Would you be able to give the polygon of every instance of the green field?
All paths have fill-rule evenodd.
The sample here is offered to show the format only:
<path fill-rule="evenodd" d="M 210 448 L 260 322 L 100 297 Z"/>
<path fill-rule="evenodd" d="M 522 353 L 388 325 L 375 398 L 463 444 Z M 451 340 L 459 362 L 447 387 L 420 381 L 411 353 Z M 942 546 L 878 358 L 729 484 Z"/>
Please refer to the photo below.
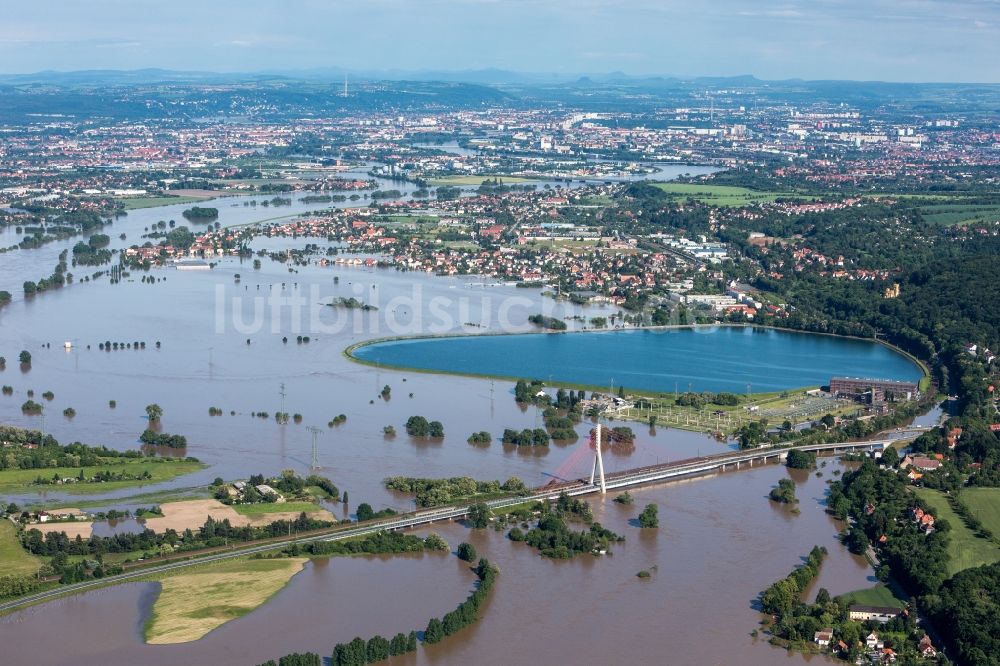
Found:
<path fill-rule="evenodd" d="M 982 525 L 996 536 L 1000 538 L 1000 488 L 965 488 L 959 494 L 959 501 L 967 507 L 972 515 L 980 521 Z"/>
<path fill-rule="evenodd" d="M 319 505 L 311 502 L 301 501 L 291 501 L 282 503 L 235 504 L 231 506 L 236 512 L 242 515 L 251 517 L 265 515 L 271 513 L 296 512 L 313 512 L 323 509 Z"/>
<path fill-rule="evenodd" d="M 695 183 L 680 183 L 669 182 L 665 183 L 650 183 L 656 187 L 676 198 L 690 198 L 705 204 L 726 207 L 737 207 L 760 203 L 769 203 L 778 198 L 794 198 L 806 200 L 811 200 L 815 197 L 799 195 L 793 192 L 758 191 L 736 186 L 714 185 Z"/>
<path fill-rule="evenodd" d="M 931 223 L 943 226 L 950 226 L 1000 221 L 1000 204 L 947 203 L 943 204 L 924 205 L 917 208 L 925 220 Z"/>
<path fill-rule="evenodd" d="M 27 492 L 38 492 L 55 489 L 72 494 L 88 494 L 104 492 L 123 488 L 138 487 L 171 480 L 179 476 L 197 471 L 205 467 L 202 463 L 189 461 L 145 460 L 135 460 L 130 462 L 110 464 L 82 468 L 86 477 L 92 476 L 99 471 L 109 471 L 113 473 L 126 472 L 132 474 L 141 474 L 144 469 L 150 472 L 152 479 L 142 480 L 114 481 L 99 483 L 80 483 L 55 486 L 32 484 L 38 476 L 49 479 L 56 475 L 65 478 L 79 476 L 81 467 L 65 467 L 34 469 L 14 469 L 0 471 L 0 493 Z"/>
<path fill-rule="evenodd" d="M 182 573 L 153 577 L 161 582 L 161 590 L 144 628 L 146 642 L 156 644 L 173 644 L 197 640 L 216 628 L 254 610 L 283 588 L 293 576 L 301 570 L 307 560 L 303 557 L 254 560 L 241 559 L 183 569 Z"/>
<path fill-rule="evenodd" d="M 10 575 L 29 576 L 37 572 L 41 563 L 39 559 L 29 553 L 22 548 L 18 539 L 15 527 L 9 520 L 4 519 L 0 521 L 0 576 Z"/>
<path fill-rule="evenodd" d="M 480 186 L 484 180 L 500 179 L 506 185 L 528 183 L 535 182 L 536 179 L 512 176 L 492 175 L 457 175 L 453 176 L 446 176 L 429 181 L 430 187 L 453 186 Z"/>
<path fill-rule="evenodd" d="M 931 508 L 936 519 L 945 519 L 951 526 L 948 550 L 949 558 L 949 571 L 951 575 L 968 568 L 989 564 L 1000 560 L 1000 546 L 993 542 L 979 537 L 965 525 L 962 519 L 951 507 L 947 499 L 940 491 L 924 488 L 914 488 L 915 493 Z"/>
<path fill-rule="evenodd" d="M 165 196 L 159 197 L 122 198 L 116 200 L 121 202 L 126 210 L 132 210 L 162 206 L 176 204 L 186 204 L 206 200 L 206 197 L 180 196 Z"/>
<path fill-rule="evenodd" d="M 858 604 L 864 605 L 901 608 L 905 606 L 905 602 L 896 597 L 890 588 L 880 583 L 874 587 L 850 592 L 837 597 L 838 600 L 847 605 Z"/>

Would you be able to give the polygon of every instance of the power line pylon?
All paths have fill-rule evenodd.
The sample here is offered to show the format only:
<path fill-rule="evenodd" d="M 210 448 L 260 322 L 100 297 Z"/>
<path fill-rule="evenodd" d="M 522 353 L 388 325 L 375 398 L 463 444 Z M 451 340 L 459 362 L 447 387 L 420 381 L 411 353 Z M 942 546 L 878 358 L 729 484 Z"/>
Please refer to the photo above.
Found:
<path fill-rule="evenodd" d="M 322 432 L 321 429 L 315 426 L 310 426 L 307 428 L 312 434 L 312 439 L 311 462 L 310 467 L 313 471 L 321 468 L 318 457 L 318 446 L 317 441 L 318 435 Z"/>

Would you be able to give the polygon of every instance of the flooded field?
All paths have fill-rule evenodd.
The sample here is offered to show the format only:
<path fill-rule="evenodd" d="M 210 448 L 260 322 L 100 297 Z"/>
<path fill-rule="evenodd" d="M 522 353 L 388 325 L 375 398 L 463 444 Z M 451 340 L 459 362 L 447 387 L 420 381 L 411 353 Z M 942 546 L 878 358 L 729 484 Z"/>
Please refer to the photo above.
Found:
<path fill-rule="evenodd" d="M 0 399 L 0 421 L 50 432 L 59 439 L 132 449 L 147 423 L 143 407 L 154 402 L 163 407 L 162 429 L 188 437 L 186 453 L 208 464 L 204 471 L 142 488 L 143 492 L 186 488 L 290 468 L 304 474 L 311 463 L 311 426 L 317 426 L 320 470 L 351 496 L 351 506 L 327 506 L 340 518 L 362 502 L 405 510 L 413 507 L 411 497 L 383 489 L 386 476 L 520 478 L 532 486 L 589 472 L 590 454 L 583 443 L 519 448 L 500 444 L 502 429 L 540 427 L 540 410 L 515 404 L 511 381 L 441 376 L 358 365 L 344 356 L 343 349 L 362 340 L 418 333 L 488 333 L 531 330 L 529 315 L 601 317 L 613 308 L 555 304 L 537 291 L 472 278 L 450 278 L 357 266 L 291 266 L 265 259 L 259 270 L 236 258 L 222 258 L 211 271 L 152 270 L 152 285 L 135 274 L 116 286 L 102 279 L 15 301 L 0 311 L 0 353 L 13 360 L 22 348 L 33 354 L 30 370 L 9 362 L 0 379 L 15 391 Z M 765 495 L 787 470 L 771 467 L 638 490 L 633 508 L 592 499 L 597 520 L 628 538 L 611 556 L 553 563 L 491 531 L 473 533 L 459 524 L 434 526 L 454 546 L 469 539 L 504 572 L 480 622 L 459 637 L 422 650 L 399 663 L 531 663 L 714 663 L 769 664 L 793 658 L 749 637 L 759 618 L 752 605 L 759 591 L 791 570 L 815 543 L 826 545 L 831 553 L 818 582 L 835 594 L 869 585 L 872 571 L 835 542 L 838 525 L 823 513 L 822 500 L 833 462 L 824 475 L 798 475 L 801 516 L 768 502 Z M 128 584 L 34 607 L 0 620 L 0 632 L 10 663 L 25 663 L 44 641 L 47 663 L 252 664 L 298 649 L 328 654 L 337 641 L 423 628 L 428 618 L 449 611 L 468 593 L 473 579 L 455 556 L 431 555 L 400 558 L 345 558 L 313 561 L 265 606 L 189 645 L 144 646 L 140 630 L 157 591 L 156 584 Z M 608 472 L 726 450 L 730 446 L 702 433 L 648 428 L 634 423 L 636 447 L 615 451 L 604 460 Z M 0 289 L 47 272 L 71 240 L 30 251 L 8 253 L 0 259 Z M 114 247 L 132 243 L 155 220 L 180 218 L 184 205 L 136 211 L 113 224 Z M 411 440 L 403 423 L 414 414 L 443 422 L 443 440 Z M 661 530 L 643 533 L 628 522 L 647 501 L 660 504 Z M 263 216 L 234 200 L 218 200 L 222 224 L 250 222 Z M 28 390 L 54 392 L 40 417 L 20 413 Z M 135 509 L 130 490 L 86 495 L 110 507 Z M 61 490 L 3 498 L 23 502 L 82 499 Z M 326 305 L 336 297 L 355 297 L 379 309 L 348 311 Z M 141 529 L 139 520 L 95 524 L 95 534 Z M 301 422 L 284 425 L 252 415 L 262 411 L 301 414 Z M 146 342 L 145 349 L 99 350 L 103 341 Z M 490 447 L 472 446 L 465 439 L 483 429 L 495 435 Z M 635 573 L 656 566 L 652 580 L 640 581 Z M 287 239 L 268 239 L 268 248 L 289 247 Z M 554 371 L 541 365 L 533 375 L 544 380 Z M 296 203 L 277 214 L 294 214 L 307 208 Z M 61 416 L 67 406 L 77 410 L 74 418 Z M 327 427 L 341 413 L 347 422 Z M 397 436 L 382 433 L 391 424 Z"/>
<path fill-rule="evenodd" d="M 634 490 L 634 506 L 591 498 L 596 520 L 627 538 L 607 557 L 580 556 L 570 561 L 545 560 L 525 544 L 514 543 L 492 529 L 473 531 L 458 523 L 443 523 L 417 533 L 440 533 L 453 547 L 467 540 L 501 569 L 501 576 L 478 622 L 455 637 L 389 663 L 446 664 L 483 663 L 702 663 L 767 665 L 781 662 L 802 663 L 807 658 L 788 654 L 750 636 L 761 618 L 753 605 L 759 592 L 795 567 L 814 544 L 826 546 L 831 552 L 810 595 L 823 586 L 835 595 L 871 585 L 875 579 L 864 559 L 850 554 L 835 539 L 841 526 L 822 511 L 825 482 L 839 466 L 832 461 L 816 473 L 795 473 L 800 515 L 765 498 L 770 488 L 789 473 L 784 467 L 771 466 Z M 13 664 L 31 657 L 39 640 L 47 644 L 47 663 L 203 663 L 243 666 L 296 650 L 311 650 L 328 656 L 334 644 L 355 637 L 423 629 L 428 619 L 452 609 L 471 588 L 472 577 L 455 555 L 427 554 L 422 556 L 343 558 L 313 561 L 266 605 L 190 644 L 161 646 L 142 644 L 141 626 L 157 593 L 155 584 L 128 584 L 50 603 L 0 619 L 0 638 L 18 636 L 6 642 Z M 636 528 L 634 518 L 647 502 L 659 505 L 661 527 L 655 531 Z M 642 581 L 635 574 L 656 567 L 652 579 Z"/>

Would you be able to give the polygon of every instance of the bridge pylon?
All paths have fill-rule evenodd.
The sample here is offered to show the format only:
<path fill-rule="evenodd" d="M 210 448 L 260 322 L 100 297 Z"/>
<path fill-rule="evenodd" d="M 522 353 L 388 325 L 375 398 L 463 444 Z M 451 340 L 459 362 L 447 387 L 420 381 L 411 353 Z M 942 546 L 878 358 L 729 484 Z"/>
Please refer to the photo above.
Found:
<path fill-rule="evenodd" d="M 595 431 L 595 455 L 589 482 L 592 487 L 595 481 L 595 476 L 599 474 L 599 481 L 602 494 L 606 494 L 606 489 L 605 476 L 601 448 L 601 434 L 602 426 L 598 420 Z"/>

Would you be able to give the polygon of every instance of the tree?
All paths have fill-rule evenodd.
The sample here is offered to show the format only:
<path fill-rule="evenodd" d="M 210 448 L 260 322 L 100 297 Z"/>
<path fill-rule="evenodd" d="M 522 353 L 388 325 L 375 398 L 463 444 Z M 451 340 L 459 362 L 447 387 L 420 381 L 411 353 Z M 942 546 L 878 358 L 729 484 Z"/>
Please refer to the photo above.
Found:
<path fill-rule="evenodd" d="M 374 635 L 367 643 L 366 650 L 367 662 L 370 664 L 385 660 L 390 656 L 390 644 L 387 639 L 379 635 Z"/>
<path fill-rule="evenodd" d="M 898 465 L 899 459 L 898 453 L 895 448 L 889 446 L 883 450 L 881 458 L 881 463 L 889 468 L 894 468 Z"/>
<path fill-rule="evenodd" d="M 443 551 L 447 551 L 449 547 L 448 543 L 436 533 L 430 533 L 424 540 L 424 545 L 427 550 Z"/>
<path fill-rule="evenodd" d="M 467 542 L 463 542 L 458 547 L 457 552 L 457 556 L 464 561 L 471 562 L 475 561 L 477 557 L 477 553 L 475 547 Z"/>
<path fill-rule="evenodd" d="M 151 404 L 147 405 L 145 409 L 149 422 L 154 423 L 158 423 L 163 415 L 163 409 L 156 402 Z"/>
<path fill-rule="evenodd" d="M 740 427 L 737 433 L 741 449 L 747 449 L 759 447 L 766 433 L 766 421 L 753 421 Z"/>
<path fill-rule="evenodd" d="M 19 361 L 23 366 L 30 367 L 32 362 L 32 357 L 30 353 L 26 350 L 22 350 L 19 355 Z"/>
<path fill-rule="evenodd" d="M 639 516 L 638 521 L 641 528 L 658 528 L 658 510 L 657 505 L 648 503 Z"/>
<path fill-rule="evenodd" d="M 437 618 L 432 618 L 428 623 L 424 633 L 424 642 L 427 644 L 434 644 L 441 641 L 445 636 L 442 622 Z"/>
<path fill-rule="evenodd" d="M 810 469 L 815 466 L 816 458 L 815 453 L 794 449 L 788 452 L 786 463 L 787 467 L 795 469 Z"/>
<path fill-rule="evenodd" d="M 334 666 L 364 666 L 368 663 L 367 652 L 367 643 L 361 637 L 357 637 L 347 644 L 340 643 L 335 646 L 332 659 Z"/>
<path fill-rule="evenodd" d="M 390 641 L 390 656 L 398 656 L 407 653 L 407 638 L 405 634 L 401 633 L 397 633 Z"/>
<path fill-rule="evenodd" d="M 370 520 L 374 516 L 374 512 L 371 506 L 367 503 L 362 503 L 357 507 L 356 512 L 357 518 L 359 522 Z"/>
<path fill-rule="evenodd" d="M 486 528 L 489 523 L 490 513 L 489 507 L 484 503 L 477 503 L 469 507 L 468 519 L 472 527 L 478 529 Z"/>

